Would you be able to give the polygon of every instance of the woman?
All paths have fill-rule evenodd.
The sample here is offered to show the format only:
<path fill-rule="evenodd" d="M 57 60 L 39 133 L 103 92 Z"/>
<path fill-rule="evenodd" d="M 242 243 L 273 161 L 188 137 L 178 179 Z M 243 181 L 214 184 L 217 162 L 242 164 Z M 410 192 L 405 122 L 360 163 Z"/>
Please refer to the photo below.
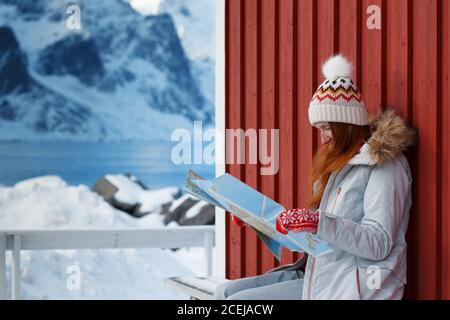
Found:
<path fill-rule="evenodd" d="M 309 208 L 288 210 L 280 214 L 277 220 L 277 230 L 284 233 L 304 231 L 313 232 L 333 246 L 333 252 L 319 257 L 308 257 L 304 274 L 299 268 L 301 262 L 258 276 L 231 281 L 218 287 L 215 296 L 219 299 L 401 299 L 406 281 L 406 234 L 411 204 L 411 175 L 408 163 L 403 153 L 415 140 L 415 131 L 393 110 L 388 110 L 369 118 L 365 105 L 357 88 L 351 79 L 351 65 L 341 54 L 329 59 L 323 66 L 323 72 L 326 79 L 319 87 L 311 101 L 308 113 L 311 124 L 320 130 L 322 147 L 314 157 L 309 184 L 312 190 Z M 243 225 L 242 221 L 233 216 L 235 223 Z"/>

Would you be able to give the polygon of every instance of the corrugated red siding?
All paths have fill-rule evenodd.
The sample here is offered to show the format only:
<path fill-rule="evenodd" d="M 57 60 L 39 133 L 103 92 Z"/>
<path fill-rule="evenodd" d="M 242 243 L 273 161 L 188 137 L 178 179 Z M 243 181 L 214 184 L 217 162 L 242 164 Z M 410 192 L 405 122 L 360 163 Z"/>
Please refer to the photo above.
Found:
<path fill-rule="evenodd" d="M 307 115 L 308 103 L 314 91 L 322 79 L 320 68 L 322 62 L 333 53 L 342 52 L 355 63 L 355 76 L 370 112 L 375 112 L 386 106 L 396 107 L 419 131 L 419 145 L 407 153 L 414 176 L 413 205 L 408 236 L 408 298 L 450 299 L 450 276 L 448 267 L 450 250 L 449 182 L 450 178 L 449 157 L 450 134 L 449 123 L 449 55 L 450 5 L 449 0 L 231 0 L 226 0 L 226 128 L 280 128 L 281 153 L 279 173 L 274 176 L 259 176 L 259 165 L 227 165 L 227 171 L 280 202 L 286 207 L 306 207 L 306 181 L 313 154 L 319 146 L 318 132 L 310 126 Z M 232 224 L 227 214 L 227 241 L 226 264 L 227 277 L 232 279 L 260 274 L 277 265 L 276 261 L 249 228 L 240 229 Z M 369 30 L 366 26 L 368 6 L 376 4 L 382 9 L 382 30 Z M 283 263 L 295 261 L 299 256 L 286 251 L 283 255 Z"/>

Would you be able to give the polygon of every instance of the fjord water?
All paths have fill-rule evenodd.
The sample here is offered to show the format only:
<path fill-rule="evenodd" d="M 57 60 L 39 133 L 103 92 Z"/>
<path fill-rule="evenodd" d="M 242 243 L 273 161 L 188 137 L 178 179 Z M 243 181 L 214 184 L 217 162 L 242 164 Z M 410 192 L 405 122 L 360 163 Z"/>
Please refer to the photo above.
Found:
<path fill-rule="evenodd" d="M 187 170 L 192 169 L 207 178 L 212 178 L 214 174 L 214 165 L 199 164 L 195 165 L 184 164 L 176 165 L 171 160 L 171 152 L 174 142 L 138 142 L 134 141 L 128 142 L 81 142 L 54 141 L 50 142 L 0 142 L 0 185 L 11 186 L 20 181 L 31 178 L 44 175 L 57 175 L 64 179 L 68 184 L 73 185 L 84 184 L 92 188 L 96 180 L 107 174 L 129 173 L 134 175 L 150 188 L 158 188 L 170 186 L 182 186 Z"/>

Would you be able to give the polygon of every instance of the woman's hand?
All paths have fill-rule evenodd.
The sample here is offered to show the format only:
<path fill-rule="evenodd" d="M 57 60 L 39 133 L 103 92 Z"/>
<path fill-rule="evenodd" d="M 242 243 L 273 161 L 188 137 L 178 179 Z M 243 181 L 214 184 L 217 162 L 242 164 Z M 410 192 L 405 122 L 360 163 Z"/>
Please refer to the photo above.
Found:
<path fill-rule="evenodd" d="M 316 233 L 317 231 L 319 220 L 319 215 L 318 211 L 314 211 L 308 208 L 301 209 L 291 209 L 283 211 L 276 219 L 276 227 L 277 231 L 283 234 L 287 234 L 289 232 L 287 231 Z"/>
<path fill-rule="evenodd" d="M 232 222 L 233 220 L 234 224 L 239 225 L 237 226 L 241 227 L 248 225 L 243 221 L 237 217 L 235 215 L 231 214 Z"/>

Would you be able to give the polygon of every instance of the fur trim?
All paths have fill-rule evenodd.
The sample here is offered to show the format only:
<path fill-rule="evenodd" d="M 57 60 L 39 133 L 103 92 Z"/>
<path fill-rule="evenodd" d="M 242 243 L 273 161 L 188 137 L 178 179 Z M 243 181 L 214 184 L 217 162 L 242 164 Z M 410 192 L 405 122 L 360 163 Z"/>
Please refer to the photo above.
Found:
<path fill-rule="evenodd" d="M 339 54 L 330 58 L 323 64 L 322 68 L 322 72 L 325 78 L 329 80 L 335 80 L 340 77 L 350 78 L 352 74 L 352 65 L 345 57 Z"/>
<path fill-rule="evenodd" d="M 417 136 L 417 131 L 408 125 L 405 119 L 398 115 L 395 109 L 387 109 L 387 110 L 371 116 L 369 118 L 369 125 L 372 131 L 372 135 L 367 142 L 369 146 L 369 152 L 372 159 L 378 164 L 380 164 L 388 160 L 393 160 L 410 146 L 415 144 Z"/>

